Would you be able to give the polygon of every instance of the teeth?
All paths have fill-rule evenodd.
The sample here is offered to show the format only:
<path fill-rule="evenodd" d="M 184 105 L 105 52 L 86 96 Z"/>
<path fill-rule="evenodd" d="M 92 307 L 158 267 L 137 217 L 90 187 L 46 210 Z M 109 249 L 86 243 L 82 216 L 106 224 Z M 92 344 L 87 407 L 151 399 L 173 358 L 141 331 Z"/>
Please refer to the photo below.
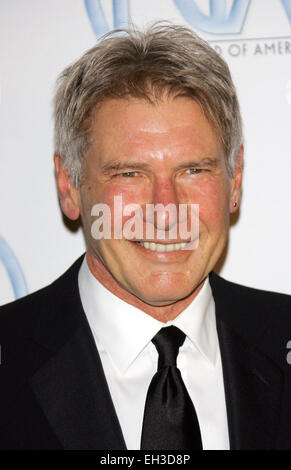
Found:
<path fill-rule="evenodd" d="M 151 242 L 135 242 L 138 244 L 149 250 L 153 251 L 164 252 L 168 252 L 181 250 L 183 248 L 187 245 L 187 242 L 172 244 L 162 244 Z"/>

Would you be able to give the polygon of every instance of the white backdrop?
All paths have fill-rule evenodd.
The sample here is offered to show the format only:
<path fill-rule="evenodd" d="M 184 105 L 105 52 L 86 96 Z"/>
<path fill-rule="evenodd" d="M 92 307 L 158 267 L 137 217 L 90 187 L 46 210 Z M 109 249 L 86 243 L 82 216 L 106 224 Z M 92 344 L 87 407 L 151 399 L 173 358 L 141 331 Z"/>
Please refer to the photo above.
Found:
<path fill-rule="evenodd" d="M 239 219 L 231 230 L 229 247 L 225 262 L 220 272 L 225 278 L 250 286 L 291 294 L 290 255 L 291 213 L 290 209 L 291 167 L 290 143 L 291 127 L 291 0 L 159 0 L 112 0 L 0 0 L 0 90 L 1 94 L 0 113 L 0 204 L 1 209 L 0 240 L 0 305 L 44 286 L 61 274 L 85 250 L 81 230 L 73 233 L 64 225 L 59 208 L 53 171 L 52 97 L 55 80 L 64 67 L 73 61 L 96 42 L 98 35 L 128 19 L 128 11 L 132 22 L 140 26 L 159 18 L 190 26 L 216 47 L 229 63 L 241 103 L 246 141 L 246 156 L 243 197 Z"/>

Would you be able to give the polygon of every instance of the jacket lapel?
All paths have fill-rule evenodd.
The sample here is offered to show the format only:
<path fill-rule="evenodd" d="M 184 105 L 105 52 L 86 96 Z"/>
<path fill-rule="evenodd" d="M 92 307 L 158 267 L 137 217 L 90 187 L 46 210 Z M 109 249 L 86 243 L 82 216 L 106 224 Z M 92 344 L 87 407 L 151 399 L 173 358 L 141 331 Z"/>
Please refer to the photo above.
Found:
<path fill-rule="evenodd" d="M 218 320 L 217 324 L 222 360 L 229 429 L 230 445 L 231 449 L 259 449 L 263 450 L 274 449 L 276 444 L 282 385 L 282 375 L 280 370 L 270 359 L 249 347 L 245 341 L 231 330 L 224 322 Z"/>
<path fill-rule="evenodd" d="M 255 314 L 248 305 L 244 304 L 243 297 L 234 295 L 232 288 L 231 298 L 228 283 L 212 273 L 210 280 L 216 307 L 217 328 L 220 347 L 223 370 L 230 443 L 230 449 L 260 449 L 264 450 L 276 448 L 276 441 L 278 437 L 278 429 L 283 381 L 283 375 L 281 369 L 263 352 L 256 346 L 262 342 L 262 331 L 266 325 L 259 324 L 256 326 Z M 239 321 L 243 322 L 242 329 L 238 328 Z M 246 332 L 242 336 L 238 331 Z M 247 323 L 253 323 L 252 327 Z"/>
<path fill-rule="evenodd" d="M 126 449 L 121 430 L 106 381 L 101 362 L 95 343 L 82 307 L 78 289 L 77 276 L 82 259 L 80 259 L 69 271 L 51 286 L 54 300 L 59 299 L 50 314 L 46 316 L 46 322 L 41 315 L 42 320 L 35 332 L 34 339 L 53 351 L 50 357 L 36 372 L 30 379 L 30 384 L 45 415 L 53 430 L 65 449 Z"/>

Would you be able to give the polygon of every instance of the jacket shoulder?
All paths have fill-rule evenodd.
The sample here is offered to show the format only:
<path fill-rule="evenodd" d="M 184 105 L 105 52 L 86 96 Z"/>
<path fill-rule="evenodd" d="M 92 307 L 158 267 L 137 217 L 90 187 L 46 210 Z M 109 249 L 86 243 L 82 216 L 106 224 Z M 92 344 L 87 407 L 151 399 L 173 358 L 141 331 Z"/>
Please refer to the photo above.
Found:
<path fill-rule="evenodd" d="M 248 300 L 253 299 L 251 300 L 257 299 L 260 301 L 266 301 L 266 300 L 277 303 L 285 303 L 291 305 L 291 295 L 286 294 L 273 291 L 263 290 L 239 284 L 225 279 L 213 272 L 211 272 L 209 277 L 211 286 L 217 291 L 221 292 L 228 291 L 233 297 L 237 296 L 244 299 Z"/>
<path fill-rule="evenodd" d="M 18 335 L 25 336 L 26 332 L 30 332 L 34 325 L 39 320 L 40 316 L 49 315 L 54 313 L 58 305 L 62 300 L 71 296 L 71 292 L 77 288 L 77 275 L 83 259 L 83 255 L 61 276 L 51 284 L 31 294 L 4 305 L 0 307 L 0 336 L 2 340 L 5 335 L 16 337 Z"/>
<path fill-rule="evenodd" d="M 245 338 L 252 338 L 254 343 L 258 343 L 262 337 L 269 338 L 268 342 L 272 350 L 279 340 L 281 347 L 286 348 L 287 341 L 291 340 L 291 296 L 286 294 L 258 289 L 241 285 L 224 279 L 213 272 L 212 272 L 209 277 L 218 316 L 223 320 L 227 321 L 237 332 L 242 333 Z"/>

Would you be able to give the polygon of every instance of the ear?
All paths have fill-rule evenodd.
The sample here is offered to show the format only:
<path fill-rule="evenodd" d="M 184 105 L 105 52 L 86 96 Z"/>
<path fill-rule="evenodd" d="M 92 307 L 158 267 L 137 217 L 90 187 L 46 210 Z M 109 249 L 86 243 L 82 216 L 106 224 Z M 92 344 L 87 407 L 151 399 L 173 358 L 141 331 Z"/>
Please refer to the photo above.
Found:
<path fill-rule="evenodd" d="M 237 211 L 240 203 L 241 195 L 242 175 L 243 163 L 244 149 L 243 145 L 242 145 L 236 159 L 235 169 L 235 173 L 234 176 L 231 181 L 230 207 L 230 213 L 233 213 Z"/>
<path fill-rule="evenodd" d="M 71 179 L 67 171 L 63 167 L 63 160 L 61 156 L 55 153 L 54 157 L 54 161 L 56 177 L 57 184 L 61 208 L 63 212 L 69 219 L 73 220 L 77 220 L 80 215 L 80 199 L 79 190 L 72 184 Z"/>

